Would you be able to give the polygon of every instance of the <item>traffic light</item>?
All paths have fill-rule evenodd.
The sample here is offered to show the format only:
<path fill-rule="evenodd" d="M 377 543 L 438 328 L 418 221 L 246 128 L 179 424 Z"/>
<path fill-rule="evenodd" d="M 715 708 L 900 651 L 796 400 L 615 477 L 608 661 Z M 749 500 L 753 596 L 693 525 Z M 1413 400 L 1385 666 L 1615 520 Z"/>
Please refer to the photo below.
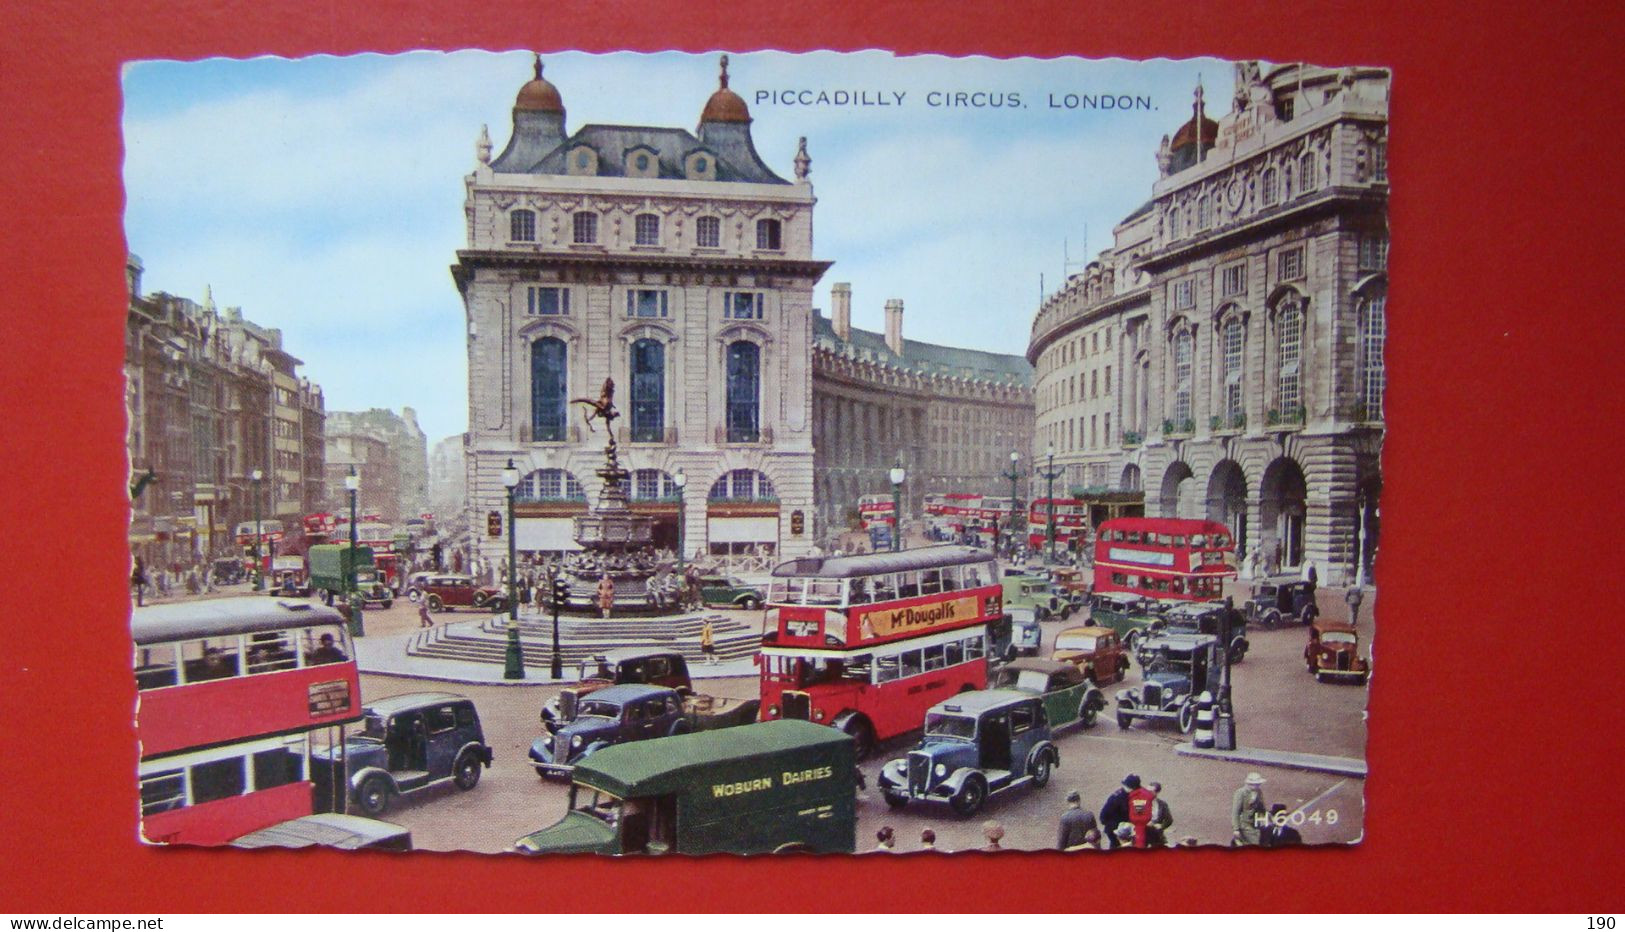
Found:
<path fill-rule="evenodd" d="M 497 511 L 492 511 L 488 513 L 487 524 L 488 536 L 493 537 L 498 537 L 502 536 L 503 519 L 501 513 Z"/>
<path fill-rule="evenodd" d="M 568 601 L 571 587 L 567 580 L 561 578 L 554 581 L 552 585 L 552 594 L 553 600 L 556 605 L 562 605 Z"/>

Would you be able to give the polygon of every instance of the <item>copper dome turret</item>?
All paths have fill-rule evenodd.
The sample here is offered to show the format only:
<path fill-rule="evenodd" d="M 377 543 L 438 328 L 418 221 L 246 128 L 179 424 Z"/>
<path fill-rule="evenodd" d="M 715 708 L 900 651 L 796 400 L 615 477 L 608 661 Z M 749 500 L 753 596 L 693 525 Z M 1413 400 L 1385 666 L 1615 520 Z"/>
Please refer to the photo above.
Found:
<path fill-rule="evenodd" d="M 700 122 L 735 123 L 749 123 L 751 120 L 746 103 L 738 94 L 729 89 L 728 64 L 728 55 L 722 55 L 720 63 L 719 89 L 711 95 L 704 108 Z"/>

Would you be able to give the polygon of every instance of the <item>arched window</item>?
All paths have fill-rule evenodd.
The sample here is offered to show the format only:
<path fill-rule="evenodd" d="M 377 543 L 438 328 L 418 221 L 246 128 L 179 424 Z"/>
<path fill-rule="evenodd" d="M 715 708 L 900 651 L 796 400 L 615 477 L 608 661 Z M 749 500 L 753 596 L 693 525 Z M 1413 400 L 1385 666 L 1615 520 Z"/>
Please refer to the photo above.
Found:
<path fill-rule="evenodd" d="M 697 219 L 695 225 L 697 246 L 713 248 L 720 246 L 720 219 L 714 216 L 704 216 Z"/>
<path fill-rule="evenodd" d="M 515 489 L 515 500 L 532 502 L 539 501 L 585 501 L 585 494 L 583 488 L 573 474 L 559 468 L 548 468 L 535 471 L 526 476 Z"/>
<path fill-rule="evenodd" d="M 1180 431 L 1189 430 L 1187 423 L 1192 420 L 1192 401 L 1193 337 L 1189 331 L 1183 331 L 1175 335 L 1173 346 L 1175 384 L 1173 413 L 1174 429 Z"/>
<path fill-rule="evenodd" d="M 1223 415 L 1225 428 L 1241 428 L 1244 414 L 1242 389 L 1243 355 L 1243 326 L 1239 317 L 1231 317 L 1222 324 L 1221 335 L 1221 349 L 1223 365 Z"/>
<path fill-rule="evenodd" d="M 518 242 L 531 242 L 535 240 L 535 213 L 527 208 L 511 211 L 510 218 L 510 240 Z"/>
<path fill-rule="evenodd" d="M 675 499 L 679 493 L 671 475 L 659 469 L 639 469 L 634 472 L 631 498 L 635 500 L 647 500 Z"/>
<path fill-rule="evenodd" d="M 1304 319 L 1301 300 L 1294 295 L 1283 300 L 1277 312 L 1276 321 L 1276 345 L 1278 364 L 1276 388 L 1276 405 L 1281 423 L 1296 423 L 1302 421 L 1301 370 L 1301 354 Z"/>
<path fill-rule="evenodd" d="M 782 249 L 781 240 L 781 225 L 778 219 L 763 219 L 758 221 L 756 226 L 757 240 L 757 249 L 764 250 L 778 250 Z"/>
<path fill-rule="evenodd" d="M 749 469 L 736 469 L 719 477 L 713 485 L 708 495 L 708 501 L 742 501 L 769 502 L 778 500 L 770 479 L 764 473 Z"/>
<path fill-rule="evenodd" d="M 759 438 L 760 350 L 756 344 L 746 341 L 736 341 L 726 348 L 726 431 L 728 443 L 756 442 Z"/>
<path fill-rule="evenodd" d="M 567 369 L 566 345 L 563 341 L 551 336 L 533 342 L 531 346 L 531 361 L 532 439 L 536 442 L 558 442 L 566 439 Z"/>
<path fill-rule="evenodd" d="M 584 211 L 573 214 L 573 242 L 577 244 L 593 244 L 597 242 L 597 225 L 598 217 L 596 213 Z"/>
<path fill-rule="evenodd" d="M 1362 420 L 1376 421 L 1382 420 L 1385 385 L 1385 369 L 1384 356 L 1386 331 L 1385 314 L 1385 294 L 1378 293 L 1361 300 L 1358 309 L 1358 345 L 1360 353 L 1360 399 L 1363 410 Z"/>
<path fill-rule="evenodd" d="M 1300 156 L 1299 163 L 1298 186 L 1298 195 L 1306 194 L 1316 188 L 1317 184 L 1316 157 L 1315 152 L 1307 151 Z"/>
<path fill-rule="evenodd" d="M 1279 198 L 1279 181 L 1278 174 L 1274 168 L 1264 170 L 1261 180 L 1261 200 L 1264 207 L 1275 206 Z"/>
<path fill-rule="evenodd" d="M 659 245 L 660 239 L 660 217 L 655 214 L 646 213 L 637 215 L 635 219 L 635 244 L 640 245 Z"/>
<path fill-rule="evenodd" d="M 665 374 L 664 344 L 657 340 L 645 338 L 636 341 L 631 345 L 630 374 L 631 389 L 630 428 L 632 442 L 664 442 L 664 396 Z"/>

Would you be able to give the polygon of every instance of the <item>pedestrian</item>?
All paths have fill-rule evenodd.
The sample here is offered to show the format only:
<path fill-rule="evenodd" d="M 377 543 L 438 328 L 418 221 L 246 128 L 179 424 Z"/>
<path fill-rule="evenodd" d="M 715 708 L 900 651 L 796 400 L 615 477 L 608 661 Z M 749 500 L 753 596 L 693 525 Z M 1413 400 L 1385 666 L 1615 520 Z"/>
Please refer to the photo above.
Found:
<path fill-rule="evenodd" d="M 998 822 L 994 820 L 989 820 L 983 823 L 983 832 L 987 843 L 982 850 L 987 851 L 1002 851 L 1001 841 L 1005 833 L 1004 827 Z"/>
<path fill-rule="evenodd" d="M 615 585 L 610 575 L 606 573 L 601 576 L 596 592 L 598 604 L 601 611 L 601 617 L 607 620 L 610 616 L 614 605 Z"/>
<path fill-rule="evenodd" d="M 708 665 L 717 665 L 717 659 L 714 641 L 714 629 L 711 621 L 708 616 L 703 622 L 700 634 L 700 647 Z"/>
<path fill-rule="evenodd" d="M 1136 835 L 1135 825 L 1126 821 L 1117 826 L 1111 837 L 1112 841 L 1111 849 L 1131 849 L 1135 847 Z"/>
<path fill-rule="evenodd" d="M 1272 554 L 1269 561 L 1269 574 L 1273 576 L 1279 573 L 1281 569 L 1284 552 L 1283 551 L 1283 545 L 1280 539 L 1276 538 L 1273 543 Z"/>
<path fill-rule="evenodd" d="M 1316 566 L 1312 560 L 1306 558 L 1301 571 L 1301 578 L 1309 584 L 1309 590 L 1312 595 L 1318 585 L 1318 574 Z"/>
<path fill-rule="evenodd" d="M 1058 848 L 1063 851 L 1072 850 L 1082 846 L 1088 833 L 1094 831 L 1098 835 L 1096 819 L 1094 813 L 1084 809 L 1081 803 L 1081 792 L 1074 788 L 1065 796 L 1068 807 L 1061 817 L 1059 825 Z"/>
<path fill-rule="evenodd" d="M 895 834 L 893 828 L 889 825 L 880 827 L 876 834 L 877 844 L 874 851 L 880 853 L 895 853 Z"/>
<path fill-rule="evenodd" d="M 144 563 L 140 556 L 136 556 L 130 578 L 131 586 L 135 589 L 138 608 L 144 604 L 144 591 L 148 581 Z"/>
<path fill-rule="evenodd" d="M 1345 600 L 1348 606 L 1350 626 L 1357 624 L 1358 617 L 1363 598 L 1363 591 L 1359 585 L 1349 587 L 1345 595 Z"/>
<path fill-rule="evenodd" d="M 1304 844 L 1301 835 L 1290 823 L 1290 818 L 1286 805 L 1278 803 L 1271 806 L 1267 820 L 1260 833 L 1260 846 L 1265 847 L 1279 847 Z"/>
<path fill-rule="evenodd" d="M 1167 832 L 1173 822 L 1170 806 L 1161 795 L 1162 787 L 1160 783 L 1148 783 L 1148 787 L 1154 794 L 1152 817 L 1146 828 L 1147 847 L 1168 847 Z"/>
<path fill-rule="evenodd" d="M 1260 845 L 1261 830 L 1266 819 L 1266 809 L 1262 793 L 1263 778 L 1258 772 L 1251 772 L 1247 777 L 1243 786 L 1234 793 L 1232 811 L 1233 836 L 1232 846 Z"/>
<path fill-rule="evenodd" d="M 1100 811 L 1099 824 L 1106 834 L 1109 845 L 1115 847 L 1117 843 L 1116 829 L 1129 819 L 1128 798 L 1130 793 L 1140 788 L 1141 784 L 1140 776 L 1134 774 L 1128 774 L 1121 784 L 1108 798 Z"/>
<path fill-rule="evenodd" d="M 418 614 L 420 621 L 420 628 L 432 628 L 434 623 L 430 611 L 427 596 L 418 600 Z"/>

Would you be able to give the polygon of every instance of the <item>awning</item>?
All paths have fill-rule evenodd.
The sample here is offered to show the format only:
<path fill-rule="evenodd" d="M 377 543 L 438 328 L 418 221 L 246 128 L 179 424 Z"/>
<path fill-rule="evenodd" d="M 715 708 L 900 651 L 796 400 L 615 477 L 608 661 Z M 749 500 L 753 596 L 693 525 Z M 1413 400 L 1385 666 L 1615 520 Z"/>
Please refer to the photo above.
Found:
<path fill-rule="evenodd" d="M 779 521 L 776 517 L 709 517 L 708 522 L 708 540 L 712 543 L 778 543 Z"/>
<path fill-rule="evenodd" d="M 515 518 L 515 547 L 521 551 L 573 551 L 583 549 L 574 541 L 574 520 L 569 517 L 552 517 L 548 518 Z"/>

